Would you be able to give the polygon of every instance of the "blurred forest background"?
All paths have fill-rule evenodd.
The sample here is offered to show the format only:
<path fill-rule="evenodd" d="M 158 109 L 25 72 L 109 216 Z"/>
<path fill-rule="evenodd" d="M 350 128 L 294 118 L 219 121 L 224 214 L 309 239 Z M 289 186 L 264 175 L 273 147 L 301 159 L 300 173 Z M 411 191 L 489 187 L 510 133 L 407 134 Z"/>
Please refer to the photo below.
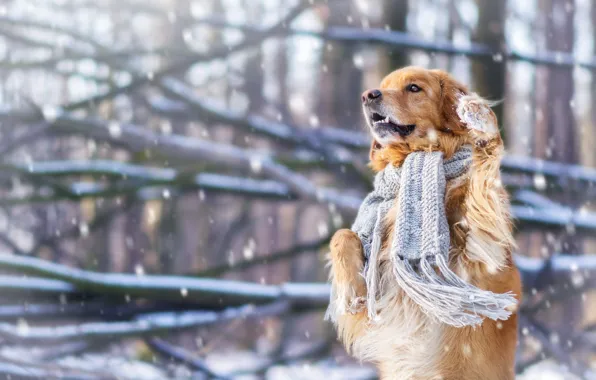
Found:
<path fill-rule="evenodd" d="M 520 379 L 594 379 L 596 336 L 596 298 L 590 290 L 596 285 L 596 211 L 592 202 L 596 194 L 596 111 L 596 3 L 584 0 L 157 0 L 3 0 L 0 7 L 0 251 L 0 374 L 9 378 L 375 379 L 376 373 L 346 356 L 322 315 L 328 298 L 326 256 L 328 239 L 337 228 L 350 226 L 360 201 L 372 185 L 367 163 L 369 138 L 359 109 L 362 90 L 376 87 L 386 73 L 408 64 L 445 69 L 483 96 L 503 102 L 496 107 L 508 151 L 503 163 L 503 184 L 511 191 L 519 248 L 515 258 L 524 276 L 525 291 L 517 368 Z"/>

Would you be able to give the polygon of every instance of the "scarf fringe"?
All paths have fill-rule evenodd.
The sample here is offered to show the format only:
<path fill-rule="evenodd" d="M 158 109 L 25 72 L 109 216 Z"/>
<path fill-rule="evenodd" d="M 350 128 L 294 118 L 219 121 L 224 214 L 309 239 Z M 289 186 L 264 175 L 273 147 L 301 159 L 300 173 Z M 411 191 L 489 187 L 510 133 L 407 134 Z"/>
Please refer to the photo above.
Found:
<path fill-rule="evenodd" d="M 373 230 L 372 237 L 372 241 L 370 245 L 370 255 L 367 259 L 367 264 L 364 270 L 364 275 L 367 287 L 367 305 L 368 315 L 370 319 L 376 319 L 376 304 L 379 280 L 378 265 L 378 257 L 382 247 L 383 225 L 383 218 L 389 211 L 392 206 L 390 204 L 380 205 L 377 211 L 376 220 Z"/>
<path fill-rule="evenodd" d="M 456 327 L 475 326 L 481 324 L 485 316 L 494 320 L 506 320 L 511 314 L 511 309 L 518 303 L 512 293 L 497 294 L 490 291 L 483 290 L 465 282 L 450 270 L 445 260 L 441 255 L 435 256 L 438 272 L 433 267 L 426 256 L 421 259 L 418 273 L 411 265 L 409 261 L 398 257 L 393 266 L 394 276 L 399 286 L 421 309 L 426 314 L 442 322 Z"/>

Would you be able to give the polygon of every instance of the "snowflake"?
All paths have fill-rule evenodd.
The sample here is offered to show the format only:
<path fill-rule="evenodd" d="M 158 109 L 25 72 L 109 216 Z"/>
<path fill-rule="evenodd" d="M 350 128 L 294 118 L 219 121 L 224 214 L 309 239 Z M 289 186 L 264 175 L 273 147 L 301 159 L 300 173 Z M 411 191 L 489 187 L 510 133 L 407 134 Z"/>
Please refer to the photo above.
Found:
<path fill-rule="evenodd" d="M 522 330 L 522 335 L 527 336 L 529 335 L 529 329 L 527 327 L 523 327 Z"/>
<path fill-rule="evenodd" d="M 186 28 L 183 32 L 183 38 L 186 43 L 188 43 L 192 42 L 193 38 L 193 34 L 191 30 L 187 29 Z"/>
<path fill-rule="evenodd" d="M 343 223 L 343 219 L 342 215 L 338 213 L 334 213 L 333 215 L 332 213 L 332 222 L 334 227 L 337 228 L 341 227 Z"/>
<path fill-rule="evenodd" d="M 254 252 L 256 247 L 256 243 L 254 239 L 252 238 L 251 238 L 243 249 L 243 254 L 244 258 L 248 260 L 252 260 L 254 257 Z"/>
<path fill-rule="evenodd" d="M 57 107 L 50 105 L 44 105 L 42 109 L 42 113 L 44 118 L 46 122 L 52 123 L 56 120 L 59 114 L 59 110 Z"/>
<path fill-rule="evenodd" d="M 172 132 L 172 125 L 170 121 L 168 120 L 164 120 L 160 123 L 160 127 L 162 134 L 167 135 L 171 134 Z"/>
<path fill-rule="evenodd" d="M 79 225 L 79 232 L 82 237 L 87 237 L 89 234 L 89 226 L 85 223 L 84 222 Z"/>
<path fill-rule="evenodd" d="M 122 129 L 120 124 L 116 121 L 110 121 L 108 125 L 108 129 L 109 135 L 113 138 L 119 138 L 122 134 Z"/>
<path fill-rule="evenodd" d="M 26 336 L 28 335 L 30 330 L 27 321 L 23 318 L 19 318 L 17 322 L 17 330 L 18 334 L 22 336 Z"/>
<path fill-rule="evenodd" d="M 567 224 L 565 228 L 566 228 L 567 233 L 571 235 L 575 235 L 576 233 L 576 225 L 571 222 Z"/>
<path fill-rule="evenodd" d="M 534 187 L 535 185 L 536 189 L 540 191 L 544 191 L 545 190 L 547 186 L 547 182 L 545 176 L 542 174 L 539 173 L 535 175 L 533 179 Z"/>
<path fill-rule="evenodd" d="M 145 274 L 144 267 L 140 264 L 136 264 L 135 267 L 135 272 L 137 276 L 143 276 Z"/>
<path fill-rule="evenodd" d="M 297 113 L 303 113 L 306 111 L 307 107 L 306 103 L 303 97 L 299 95 L 295 94 L 297 95 L 292 95 L 289 101 L 289 105 L 292 110 Z"/>
<path fill-rule="evenodd" d="M 552 344 L 557 345 L 559 344 L 560 340 L 560 339 L 559 335 L 555 332 L 553 332 L 550 336 L 550 338 L 549 338 Z"/>
<path fill-rule="evenodd" d="M 260 157 L 252 157 L 249 162 L 251 171 L 256 174 L 260 173 L 263 165 L 262 160 Z"/>
<path fill-rule="evenodd" d="M 362 55 L 360 54 L 355 54 L 353 57 L 353 63 L 356 68 L 361 69 L 363 68 L 364 64 L 364 59 Z"/>
<path fill-rule="evenodd" d="M 577 272 L 573 272 L 570 277 L 572 286 L 573 286 L 576 288 L 580 288 L 584 285 L 585 281 L 584 277 L 581 273 Z"/>
<path fill-rule="evenodd" d="M 322 221 L 318 223 L 317 228 L 318 232 L 321 237 L 327 236 L 329 232 L 329 229 L 326 223 Z"/>

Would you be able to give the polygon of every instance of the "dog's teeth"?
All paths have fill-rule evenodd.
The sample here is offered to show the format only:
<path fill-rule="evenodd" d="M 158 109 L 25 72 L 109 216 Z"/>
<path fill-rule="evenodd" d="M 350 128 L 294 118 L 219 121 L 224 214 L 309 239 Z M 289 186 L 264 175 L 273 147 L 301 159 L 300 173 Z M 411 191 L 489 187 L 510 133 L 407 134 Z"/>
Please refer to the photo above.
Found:
<path fill-rule="evenodd" d="M 390 122 L 389 117 L 386 117 L 384 120 L 385 123 L 389 123 Z"/>

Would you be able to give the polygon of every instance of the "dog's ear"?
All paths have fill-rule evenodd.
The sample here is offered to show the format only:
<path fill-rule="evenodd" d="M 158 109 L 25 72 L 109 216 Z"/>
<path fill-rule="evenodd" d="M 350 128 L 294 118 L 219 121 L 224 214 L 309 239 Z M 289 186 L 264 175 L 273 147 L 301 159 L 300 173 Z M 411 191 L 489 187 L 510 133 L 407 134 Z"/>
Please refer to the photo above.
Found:
<path fill-rule="evenodd" d="M 369 154 L 369 158 L 371 162 L 373 162 L 375 158 L 376 153 L 382 148 L 382 145 L 377 141 L 373 138 L 370 148 Z"/>
<path fill-rule="evenodd" d="M 442 120 L 442 130 L 454 132 L 462 132 L 466 130 L 465 125 L 460 120 L 456 112 L 459 100 L 462 96 L 470 94 L 468 88 L 457 81 L 449 74 L 441 70 L 432 70 L 432 73 L 435 75 L 439 82 L 441 90 L 440 99 L 440 105 Z"/>

